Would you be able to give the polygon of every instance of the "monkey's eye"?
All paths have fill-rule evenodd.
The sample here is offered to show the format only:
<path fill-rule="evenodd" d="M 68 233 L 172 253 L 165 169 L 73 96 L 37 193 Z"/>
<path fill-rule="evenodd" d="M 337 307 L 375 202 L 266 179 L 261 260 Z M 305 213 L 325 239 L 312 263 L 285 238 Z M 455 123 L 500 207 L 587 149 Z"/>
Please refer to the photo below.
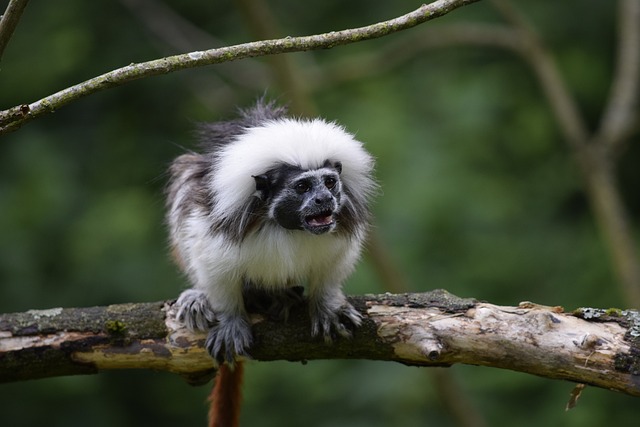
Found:
<path fill-rule="evenodd" d="M 311 188 L 310 184 L 308 182 L 302 181 L 297 183 L 294 186 L 295 191 L 299 194 L 302 194 L 308 192 Z"/>
<path fill-rule="evenodd" d="M 327 177 L 324 182 L 325 186 L 329 189 L 333 189 L 335 186 L 337 182 L 337 181 L 335 178 L 331 177 Z"/>

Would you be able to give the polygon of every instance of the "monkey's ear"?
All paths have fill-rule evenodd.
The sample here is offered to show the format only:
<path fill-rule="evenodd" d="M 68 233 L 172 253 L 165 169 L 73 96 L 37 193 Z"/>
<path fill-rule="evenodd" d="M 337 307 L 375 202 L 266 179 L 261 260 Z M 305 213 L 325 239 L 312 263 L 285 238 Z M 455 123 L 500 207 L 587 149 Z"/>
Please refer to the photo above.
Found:
<path fill-rule="evenodd" d="M 269 195 L 269 191 L 270 187 L 269 178 L 266 174 L 261 174 L 263 175 L 251 176 L 254 178 L 257 192 L 259 197 L 262 201 L 266 201 Z"/>
<path fill-rule="evenodd" d="M 336 161 L 335 163 L 334 161 L 334 167 L 338 173 L 339 174 L 341 174 L 342 170 L 342 163 L 340 161 Z"/>
<path fill-rule="evenodd" d="M 342 170 L 342 164 L 340 161 L 336 161 L 326 160 L 323 166 L 335 169 L 338 174 L 341 174 Z"/>

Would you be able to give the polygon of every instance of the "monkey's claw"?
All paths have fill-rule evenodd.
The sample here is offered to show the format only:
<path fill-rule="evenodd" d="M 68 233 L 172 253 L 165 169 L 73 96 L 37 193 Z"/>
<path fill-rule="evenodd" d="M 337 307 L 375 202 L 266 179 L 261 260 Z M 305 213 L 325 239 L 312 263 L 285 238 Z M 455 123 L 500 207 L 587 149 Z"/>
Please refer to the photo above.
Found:
<path fill-rule="evenodd" d="M 205 293 L 201 291 L 193 289 L 189 289 L 182 292 L 175 304 L 178 309 L 176 317 L 178 321 L 184 324 L 190 330 L 196 330 L 207 331 L 216 322 L 216 316 L 209 302 Z"/>
<path fill-rule="evenodd" d="M 212 357 L 219 363 L 228 362 L 226 363 L 233 364 L 236 356 L 248 356 L 247 351 L 253 340 L 252 334 L 249 322 L 245 317 L 239 315 L 235 316 L 223 316 L 219 317 L 218 321 L 210 330 L 205 342 L 205 346 Z"/>
<path fill-rule="evenodd" d="M 350 303 L 346 302 L 336 310 L 332 311 L 325 306 L 311 305 L 312 336 L 319 336 L 321 333 L 326 343 L 332 342 L 336 335 L 346 338 L 352 338 L 352 330 L 361 325 L 362 321 L 362 316 Z"/>

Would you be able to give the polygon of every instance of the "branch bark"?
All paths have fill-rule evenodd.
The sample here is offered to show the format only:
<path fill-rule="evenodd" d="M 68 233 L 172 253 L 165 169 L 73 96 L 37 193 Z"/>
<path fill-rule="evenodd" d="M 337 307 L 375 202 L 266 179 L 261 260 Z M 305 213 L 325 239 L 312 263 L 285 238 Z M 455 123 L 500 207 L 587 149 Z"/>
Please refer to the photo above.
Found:
<path fill-rule="evenodd" d="M 0 16 L 0 60 L 8 43 L 16 28 L 24 10 L 28 4 L 28 0 L 10 0 L 4 14 Z"/>
<path fill-rule="evenodd" d="M 475 2 L 479 0 L 438 0 L 399 17 L 364 27 L 302 37 L 291 37 L 253 42 L 222 48 L 187 53 L 163 58 L 138 64 L 133 64 L 114 70 L 58 92 L 34 102 L 16 106 L 0 112 L 0 135 L 17 129 L 26 123 L 40 116 L 51 113 L 69 103 L 103 90 L 119 86 L 138 79 L 165 74 L 181 70 L 232 61 L 252 57 L 330 48 L 338 46 L 381 37 L 413 27 L 444 15 L 459 7 Z"/>
<path fill-rule="evenodd" d="M 264 313 L 252 313 L 255 342 L 251 350 L 252 358 L 260 361 L 281 360 L 298 361 L 341 358 L 383 360 L 418 366 L 448 366 L 458 363 L 487 366 L 519 371 L 554 379 L 562 379 L 614 390 L 640 397 L 640 315 L 637 311 L 605 310 L 586 308 L 565 314 L 561 308 L 522 303 L 517 307 L 507 307 L 456 297 L 441 289 L 427 293 L 371 295 L 352 297 L 351 301 L 366 319 L 352 340 L 338 340 L 332 346 L 309 336 L 310 325 L 305 306 L 296 308 L 286 324 L 270 318 Z M 188 332 L 176 319 L 172 302 L 115 305 L 104 307 L 57 309 L 0 315 L 0 381 L 4 382 L 74 374 L 90 374 L 112 369 L 151 369 L 178 373 L 194 383 L 204 382 L 214 374 L 214 366 L 203 345 L 205 334 Z"/>

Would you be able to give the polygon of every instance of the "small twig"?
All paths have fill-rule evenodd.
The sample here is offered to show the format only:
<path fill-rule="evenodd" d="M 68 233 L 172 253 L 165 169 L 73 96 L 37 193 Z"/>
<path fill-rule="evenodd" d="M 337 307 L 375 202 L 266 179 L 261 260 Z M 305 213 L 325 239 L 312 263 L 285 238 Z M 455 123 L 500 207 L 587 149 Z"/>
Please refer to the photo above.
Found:
<path fill-rule="evenodd" d="M 635 129 L 638 118 L 638 100 L 640 96 L 640 0 L 620 0 L 618 15 L 618 45 L 616 69 L 612 84 L 607 106 L 603 114 L 601 123 L 597 138 L 597 142 L 617 151 L 628 135 L 632 133 Z"/>
<path fill-rule="evenodd" d="M 133 16 L 137 18 L 147 31 L 152 42 L 163 56 L 172 55 L 178 52 L 186 52 L 193 51 L 207 47 L 220 47 L 226 45 L 223 41 L 211 35 L 198 27 L 172 9 L 169 5 L 158 0 L 120 0 L 121 4 L 127 8 Z M 246 60 L 239 63 L 230 63 L 217 67 L 216 72 L 204 75 L 198 74 L 185 79 L 185 86 L 200 103 L 213 111 L 218 110 L 220 106 L 234 104 L 237 94 L 230 82 L 240 87 L 247 88 L 254 91 L 263 91 L 268 79 L 264 64 L 256 60 Z"/>
<path fill-rule="evenodd" d="M 491 0 L 493 4 L 501 15 L 512 25 L 519 35 L 520 46 L 519 50 L 523 59 L 528 62 L 534 71 L 557 119 L 566 140 L 578 155 L 584 147 L 589 137 L 589 130 L 581 113 L 554 61 L 535 31 L 523 16 L 507 0 Z"/>
<path fill-rule="evenodd" d="M 468 23 L 462 24 L 451 24 L 427 27 L 417 31 L 408 32 L 398 36 L 374 52 L 365 52 L 347 56 L 330 64 L 325 64 L 321 73 L 312 80 L 313 90 L 318 90 L 328 85 L 355 80 L 385 73 L 397 68 L 417 57 L 424 51 L 455 46 L 479 46 L 509 50 L 517 52 L 519 48 L 518 33 L 506 26 Z"/>
<path fill-rule="evenodd" d="M 16 28 L 24 10 L 29 0 L 10 0 L 4 13 L 0 18 L 0 60 L 8 43 L 12 35 Z"/>
<path fill-rule="evenodd" d="M 307 86 L 305 82 L 309 79 L 304 78 L 303 72 L 293 61 L 293 57 L 289 55 L 274 55 L 267 58 L 272 66 L 275 81 L 281 92 L 286 93 L 290 103 L 290 111 L 296 115 L 317 116 L 316 108 L 309 99 Z M 260 39 L 268 39 L 280 36 L 279 27 L 267 3 L 263 0 L 235 0 L 237 5 L 254 36 Z"/>
<path fill-rule="evenodd" d="M 442 16 L 459 7 L 475 2 L 479 0 L 438 0 L 399 17 L 360 28 L 302 37 L 288 37 L 280 39 L 253 42 L 232 46 L 172 56 L 138 64 L 133 64 L 117 69 L 58 92 L 30 104 L 25 104 L 0 112 L 0 134 L 7 133 L 38 117 L 52 112 L 71 102 L 100 91 L 119 86 L 138 79 L 174 72 L 180 70 L 232 61 L 247 58 L 275 54 L 331 48 L 337 46 L 382 37 L 395 32 L 407 29 Z"/>
<path fill-rule="evenodd" d="M 162 44 L 161 50 L 164 54 L 169 55 L 179 52 L 187 52 L 208 47 L 221 47 L 225 45 L 224 41 L 213 36 L 195 25 L 180 15 L 169 6 L 158 0 L 119 0 L 142 23 L 155 40 L 158 40 L 157 44 Z M 267 72 L 263 63 L 256 60 L 249 59 L 241 64 L 231 64 L 227 67 L 220 67 L 217 71 L 226 79 L 240 86 L 260 91 L 264 88 Z M 211 79 L 211 73 L 206 78 Z"/>
<path fill-rule="evenodd" d="M 168 5 L 164 2 L 156 0 L 120 0 L 120 3 L 139 19 L 142 24 L 158 39 L 168 46 L 178 52 L 190 51 L 196 49 L 201 49 L 214 46 L 224 46 L 223 41 L 202 30 L 176 12 Z"/>

